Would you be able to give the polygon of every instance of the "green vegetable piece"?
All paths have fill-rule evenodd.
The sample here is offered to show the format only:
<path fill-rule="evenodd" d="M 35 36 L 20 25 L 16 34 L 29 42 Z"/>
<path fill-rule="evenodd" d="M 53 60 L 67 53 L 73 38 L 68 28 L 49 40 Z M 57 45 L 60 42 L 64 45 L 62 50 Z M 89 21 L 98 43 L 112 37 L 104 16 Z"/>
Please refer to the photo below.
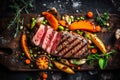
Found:
<path fill-rule="evenodd" d="M 22 53 L 22 57 L 23 56 L 26 54 Z"/>
<path fill-rule="evenodd" d="M 99 65 L 100 69 L 104 69 L 107 63 L 107 62 L 104 58 L 100 58 L 99 61 Z"/>
<path fill-rule="evenodd" d="M 80 20 L 79 16 L 78 18 L 77 16 L 77 20 Z"/>
<path fill-rule="evenodd" d="M 116 51 L 117 50 L 111 50 L 111 54 L 114 54 Z"/>
<path fill-rule="evenodd" d="M 46 25 L 48 21 L 46 20 L 45 20 L 41 23 L 44 25 Z"/>
<path fill-rule="evenodd" d="M 53 64 L 51 63 L 48 65 L 51 67 L 53 67 Z"/>
<path fill-rule="evenodd" d="M 36 18 L 32 18 L 32 21 L 36 20 L 34 19 Z"/>
<path fill-rule="evenodd" d="M 64 29 L 64 27 L 62 26 L 58 26 L 58 29 L 63 31 Z"/>
<path fill-rule="evenodd" d="M 33 29 L 36 23 L 36 22 L 35 18 L 32 18 L 31 27 L 31 29 Z"/>
<path fill-rule="evenodd" d="M 79 30 L 77 30 L 77 33 L 81 35 L 83 34 L 83 32 Z"/>
<path fill-rule="evenodd" d="M 37 54 L 32 55 L 35 57 L 37 57 Z"/>
<path fill-rule="evenodd" d="M 80 20 L 85 20 L 85 18 L 84 17 L 80 17 Z"/>
<path fill-rule="evenodd" d="M 85 64 L 87 60 L 88 59 L 71 59 L 71 63 L 76 64 L 74 65 L 78 65 Z"/>
<path fill-rule="evenodd" d="M 91 40 L 91 39 L 90 35 L 86 34 L 85 33 L 85 37 L 90 40 Z"/>
<path fill-rule="evenodd" d="M 89 48 L 95 48 L 95 46 L 89 46 Z"/>
<path fill-rule="evenodd" d="M 74 22 L 74 20 L 75 19 L 71 18 L 71 22 Z"/>
<path fill-rule="evenodd" d="M 103 21 L 103 25 L 106 26 L 107 24 L 107 22 L 105 21 Z"/>
<path fill-rule="evenodd" d="M 33 64 L 31 64 L 30 67 L 33 68 Z"/>

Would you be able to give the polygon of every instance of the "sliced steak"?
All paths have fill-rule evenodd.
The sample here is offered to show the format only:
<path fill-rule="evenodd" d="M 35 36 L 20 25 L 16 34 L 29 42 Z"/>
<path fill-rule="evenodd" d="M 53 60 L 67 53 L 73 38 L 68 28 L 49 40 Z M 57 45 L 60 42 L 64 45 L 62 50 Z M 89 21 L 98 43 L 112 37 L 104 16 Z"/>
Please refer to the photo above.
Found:
<path fill-rule="evenodd" d="M 45 27 L 47 27 L 47 31 L 45 35 L 44 34 L 44 38 L 41 44 L 42 44 L 42 48 L 45 49 L 47 48 L 47 44 L 50 43 L 52 36 L 53 29 L 48 26 Z"/>
<path fill-rule="evenodd" d="M 33 43 L 37 46 L 38 46 L 45 50 L 46 52 L 55 56 L 60 56 L 66 58 L 79 58 L 86 57 L 88 54 L 89 49 L 88 46 L 88 42 L 85 38 L 81 36 L 76 34 L 72 34 L 68 32 L 59 32 L 55 31 L 49 26 L 40 25 L 39 29 L 38 30 L 35 35 L 34 34 L 32 41 L 33 39 Z"/>
<path fill-rule="evenodd" d="M 79 37 L 77 34 L 73 34 L 75 35 L 68 33 L 70 32 L 63 32 L 64 34 L 63 33 L 63 38 L 61 38 L 61 40 L 57 47 L 56 48 L 55 54 L 54 52 L 53 55 L 65 57 L 63 58 L 79 58 L 83 55 L 81 54 L 84 54 L 84 52 L 88 51 L 88 44 L 87 40 L 83 37 L 79 35 Z M 86 54 L 88 54 L 87 52 Z"/>
<path fill-rule="evenodd" d="M 34 36 L 32 40 L 35 45 L 38 46 L 40 43 L 43 36 L 45 32 L 45 26 L 43 25 L 41 25 L 37 31 L 35 36 Z"/>

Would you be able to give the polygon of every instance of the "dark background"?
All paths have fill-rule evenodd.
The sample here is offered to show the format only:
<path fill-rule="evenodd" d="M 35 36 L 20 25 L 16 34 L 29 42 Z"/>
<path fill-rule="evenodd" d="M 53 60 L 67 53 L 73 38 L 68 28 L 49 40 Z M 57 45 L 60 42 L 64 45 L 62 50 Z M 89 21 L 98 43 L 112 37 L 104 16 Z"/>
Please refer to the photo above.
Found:
<path fill-rule="evenodd" d="M 58 11 L 60 14 L 67 13 L 73 14 L 78 13 L 86 13 L 88 11 L 94 11 L 92 12 L 96 13 L 95 9 L 97 9 L 100 13 L 107 12 L 118 14 L 120 13 L 120 0 L 34 0 L 33 4 L 34 6 L 34 8 L 29 9 L 30 13 L 39 13 L 43 11 L 45 11 L 52 7 L 56 7 Z M 80 71 L 78 72 L 74 75 L 69 75 L 65 73 L 61 72 L 48 72 L 49 76 L 47 80 L 120 80 L 120 74 L 119 70 L 106 70 L 104 71 Z M 39 72 L 23 72 L 11 71 L 7 68 L 4 65 L 0 64 L 0 80 L 37 80 L 40 76 L 39 77 Z M 4 18 L 8 17 L 8 15 L 10 15 L 14 12 L 10 7 L 9 9 L 9 5 L 14 3 L 15 0 L 0 0 L 0 19 L 2 20 Z"/>

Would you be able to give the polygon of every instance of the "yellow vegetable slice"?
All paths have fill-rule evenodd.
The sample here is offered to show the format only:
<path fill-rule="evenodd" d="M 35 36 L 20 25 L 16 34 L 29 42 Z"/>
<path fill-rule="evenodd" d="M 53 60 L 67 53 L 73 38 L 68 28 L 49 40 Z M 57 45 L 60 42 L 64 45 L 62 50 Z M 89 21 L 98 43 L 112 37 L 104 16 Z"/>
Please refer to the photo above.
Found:
<path fill-rule="evenodd" d="M 54 65 L 60 70 L 69 74 L 75 74 L 75 72 L 69 67 L 63 64 L 56 61 L 53 61 Z"/>
<path fill-rule="evenodd" d="M 93 33 L 86 32 L 86 34 L 90 35 L 92 42 L 102 51 L 100 52 L 106 53 L 107 52 L 104 44 L 97 36 L 98 35 L 91 34 Z"/>

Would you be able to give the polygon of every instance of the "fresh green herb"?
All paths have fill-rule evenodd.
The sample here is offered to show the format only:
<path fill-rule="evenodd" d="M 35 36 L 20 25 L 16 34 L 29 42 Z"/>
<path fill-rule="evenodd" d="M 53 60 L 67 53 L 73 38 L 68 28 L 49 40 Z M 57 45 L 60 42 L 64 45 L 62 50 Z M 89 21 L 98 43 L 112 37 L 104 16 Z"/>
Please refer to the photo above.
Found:
<path fill-rule="evenodd" d="M 100 69 L 104 69 L 110 56 L 111 55 L 115 53 L 116 51 L 115 50 L 111 50 L 110 52 L 103 54 L 101 54 L 101 55 L 97 53 L 95 54 L 90 54 L 87 58 L 88 61 L 91 66 L 95 61 L 98 61 L 100 68 Z"/>
<path fill-rule="evenodd" d="M 97 9 L 96 11 L 98 15 L 96 18 L 96 20 L 100 25 L 106 27 L 109 31 L 110 29 L 110 27 L 108 21 L 110 17 L 109 13 L 106 12 L 101 15 L 100 14 Z"/>
<path fill-rule="evenodd" d="M 16 37 L 19 31 L 20 23 L 19 24 L 20 20 L 20 16 L 23 11 L 26 11 L 24 12 L 29 13 L 27 9 L 30 7 L 31 7 L 33 0 L 30 0 L 26 2 L 25 0 L 21 0 L 19 1 L 15 0 L 14 4 L 10 5 L 9 7 L 10 7 L 14 10 L 15 10 L 14 16 L 13 20 L 9 21 L 11 22 L 9 23 L 7 28 L 9 29 L 10 28 L 14 25 L 17 25 L 15 30 L 14 39 Z"/>
<path fill-rule="evenodd" d="M 100 69 L 104 69 L 107 63 L 107 60 L 103 58 L 101 58 L 100 57 L 99 62 Z"/>

